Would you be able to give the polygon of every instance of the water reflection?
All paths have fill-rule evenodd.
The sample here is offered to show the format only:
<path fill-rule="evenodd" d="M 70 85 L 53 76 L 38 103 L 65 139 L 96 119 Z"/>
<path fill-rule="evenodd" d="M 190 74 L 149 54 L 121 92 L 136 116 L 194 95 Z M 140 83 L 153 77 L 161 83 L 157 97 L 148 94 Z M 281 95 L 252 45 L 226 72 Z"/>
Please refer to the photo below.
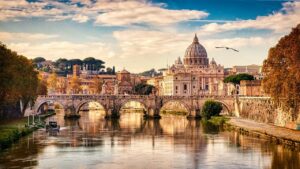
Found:
<path fill-rule="evenodd" d="M 113 168 L 225 168 L 289 168 L 287 169 L 299 168 L 300 164 L 300 154 L 286 149 L 281 146 L 272 144 L 267 140 L 241 135 L 235 132 L 224 131 L 219 127 L 206 122 L 195 120 L 188 120 L 184 117 L 178 116 L 165 116 L 158 120 L 143 120 L 142 113 L 136 112 L 122 112 L 120 120 L 104 120 L 104 111 L 98 110 L 91 111 L 80 111 L 81 118 L 77 120 L 68 120 L 63 118 L 63 112 L 58 111 L 56 116 L 49 119 L 56 119 L 61 127 L 60 133 L 46 133 L 45 130 L 39 130 L 32 135 L 21 140 L 11 148 L 0 154 L 0 168 Z"/>

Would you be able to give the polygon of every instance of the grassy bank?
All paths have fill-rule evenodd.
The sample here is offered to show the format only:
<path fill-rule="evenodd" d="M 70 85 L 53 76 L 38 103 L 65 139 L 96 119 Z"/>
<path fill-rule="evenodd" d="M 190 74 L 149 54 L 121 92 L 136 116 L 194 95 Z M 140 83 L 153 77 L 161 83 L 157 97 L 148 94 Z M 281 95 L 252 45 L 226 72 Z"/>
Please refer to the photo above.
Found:
<path fill-rule="evenodd" d="M 208 121 L 213 124 L 216 125 L 222 125 L 226 123 L 229 119 L 228 117 L 222 116 L 212 116 Z"/>
<path fill-rule="evenodd" d="M 2 122 L 0 125 L 0 150 L 7 148 L 12 144 L 18 140 L 22 137 L 27 135 L 31 133 L 35 130 L 39 128 L 39 127 L 43 127 L 44 119 L 45 121 L 46 117 L 56 114 L 53 112 L 49 112 L 49 113 L 42 115 L 39 116 L 41 117 L 36 116 L 35 119 L 35 123 L 37 123 L 40 125 L 32 126 L 28 127 L 27 124 L 28 124 L 28 120 L 27 117 L 22 118 L 13 120 L 6 122 Z M 40 118 L 42 123 L 39 123 L 39 120 Z M 30 119 L 30 123 L 32 123 L 32 119 Z"/>
<path fill-rule="evenodd" d="M 173 115 L 184 115 L 184 116 L 188 113 L 184 111 L 179 111 L 167 110 L 163 110 L 162 109 L 161 114 L 168 115 L 168 114 Z"/>

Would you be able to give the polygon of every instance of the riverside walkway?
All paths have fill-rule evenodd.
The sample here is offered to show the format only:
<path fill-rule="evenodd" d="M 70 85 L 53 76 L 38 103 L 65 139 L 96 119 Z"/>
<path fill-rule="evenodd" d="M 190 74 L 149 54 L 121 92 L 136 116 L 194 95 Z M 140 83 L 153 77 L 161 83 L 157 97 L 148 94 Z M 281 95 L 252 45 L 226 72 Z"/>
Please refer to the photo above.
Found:
<path fill-rule="evenodd" d="M 278 143 L 286 144 L 286 145 L 300 149 L 300 132 L 299 130 L 295 130 L 269 124 L 257 122 L 252 120 L 239 118 L 232 118 L 227 122 L 231 125 L 253 133 L 256 133 L 260 135 L 265 135 L 269 137 Z"/>

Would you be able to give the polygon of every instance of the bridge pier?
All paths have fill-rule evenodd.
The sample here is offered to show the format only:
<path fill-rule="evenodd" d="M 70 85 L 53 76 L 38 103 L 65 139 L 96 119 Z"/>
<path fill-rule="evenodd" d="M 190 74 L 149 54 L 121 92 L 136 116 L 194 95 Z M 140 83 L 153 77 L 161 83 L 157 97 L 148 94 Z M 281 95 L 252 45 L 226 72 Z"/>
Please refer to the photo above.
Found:
<path fill-rule="evenodd" d="M 80 115 L 76 112 L 76 108 L 72 105 L 70 106 L 68 106 L 68 107 L 64 109 L 65 114 L 64 118 L 76 118 L 74 119 L 79 118 L 80 118 Z"/>
<path fill-rule="evenodd" d="M 114 108 L 109 108 L 106 112 L 105 119 L 119 119 L 120 117 L 120 115 L 119 110 L 118 110 Z"/>
<path fill-rule="evenodd" d="M 144 114 L 144 118 L 147 119 L 160 119 L 161 118 L 160 113 L 159 115 L 160 109 L 158 108 L 148 108 L 148 111 Z"/>
<path fill-rule="evenodd" d="M 200 113 L 200 109 L 194 109 L 190 111 L 188 116 L 186 117 L 189 119 L 200 119 L 201 117 Z"/>

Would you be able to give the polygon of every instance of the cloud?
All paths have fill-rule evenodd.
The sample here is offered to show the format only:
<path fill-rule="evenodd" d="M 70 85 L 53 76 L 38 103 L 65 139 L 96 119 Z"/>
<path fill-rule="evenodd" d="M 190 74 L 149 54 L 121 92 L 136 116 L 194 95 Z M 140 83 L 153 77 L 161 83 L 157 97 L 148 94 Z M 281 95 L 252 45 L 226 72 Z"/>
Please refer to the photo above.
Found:
<path fill-rule="evenodd" d="M 116 31 L 112 34 L 117 40 L 119 44 L 121 51 L 120 57 L 125 58 L 139 57 L 143 58 L 152 57 L 160 57 L 166 54 L 174 54 L 173 51 L 177 52 L 177 48 L 188 45 L 191 41 L 192 35 L 188 39 L 186 34 L 181 34 L 169 32 L 156 31 L 134 30 L 126 30 L 124 31 Z"/>
<path fill-rule="evenodd" d="M 11 43 L 7 44 L 8 47 L 29 58 L 32 58 L 41 56 L 47 58 L 45 59 L 55 60 L 59 58 L 65 58 L 69 59 L 74 58 L 78 58 L 82 59 L 88 57 L 94 57 L 102 59 L 106 59 L 114 57 L 114 53 L 112 52 L 111 51 L 110 47 L 103 43 L 99 42 L 76 43 L 64 41 L 52 41 L 54 42 L 42 43 L 38 44 L 32 43 Z"/>
<path fill-rule="evenodd" d="M 74 18 L 71 19 L 80 23 L 83 23 L 88 21 L 89 20 L 88 16 L 80 15 L 75 15 Z"/>
<path fill-rule="evenodd" d="M 0 41 L 4 42 L 19 41 L 28 41 L 26 42 L 41 40 L 53 39 L 59 37 L 58 35 L 53 35 L 38 33 L 20 33 L 4 32 L 0 32 Z"/>
<path fill-rule="evenodd" d="M 50 1 L 44 0 L 34 2 L 30 2 L 23 0 L 16 1 L 6 0 L 2 0 L 0 3 L 0 12 L 1 10 L 0 20 L 20 20 L 24 18 L 43 17 L 50 21 L 64 20 L 69 19 L 81 23 L 92 20 L 99 25 L 107 25 L 120 26 L 145 23 L 148 24 L 156 24 L 165 25 L 193 19 L 201 19 L 209 15 L 207 13 L 202 11 L 192 10 L 172 10 L 164 8 L 166 4 L 158 3 L 153 3 L 141 0 L 131 1 L 127 1 L 119 0 L 115 1 L 105 0 L 92 1 L 88 0 L 72 0 L 69 2 Z"/>
<path fill-rule="evenodd" d="M 156 24 L 170 24 L 193 19 L 198 19 L 203 18 L 208 16 L 208 13 L 200 11 L 192 10 L 170 10 L 162 8 L 162 5 L 159 6 L 139 1 L 122 1 L 118 2 L 102 2 L 96 3 L 95 9 L 106 11 L 102 14 L 98 15 L 96 19 L 96 23 L 100 24 L 109 25 L 127 25 L 139 23 Z"/>
<path fill-rule="evenodd" d="M 284 33 L 289 32 L 292 27 L 296 26 L 296 24 L 300 23 L 300 2 L 286 2 L 284 3 L 283 4 L 283 8 L 278 12 L 276 12 L 267 16 L 260 16 L 258 17 L 254 20 L 246 20 L 234 21 L 222 24 L 218 23 L 213 23 L 207 24 L 201 27 L 200 30 L 202 34 L 207 34 L 205 35 L 211 34 L 237 30 L 248 29 L 265 29 L 273 31 L 275 33 Z"/>

